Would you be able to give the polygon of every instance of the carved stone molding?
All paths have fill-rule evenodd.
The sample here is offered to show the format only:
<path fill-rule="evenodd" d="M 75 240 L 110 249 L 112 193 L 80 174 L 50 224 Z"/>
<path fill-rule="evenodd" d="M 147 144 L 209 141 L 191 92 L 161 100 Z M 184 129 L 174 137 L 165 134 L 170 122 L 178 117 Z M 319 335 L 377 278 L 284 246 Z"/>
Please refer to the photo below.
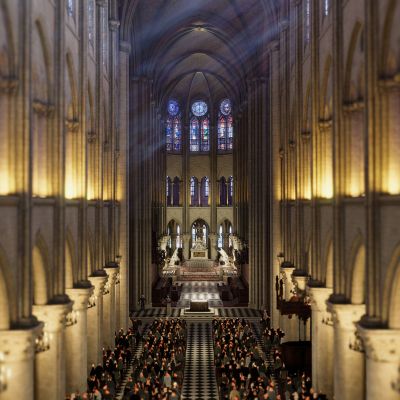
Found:
<path fill-rule="evenodd" d="M 357 331 L 363 342 L 367 357 L 368 358 L 378 362 L 386 362 L 395 363 L 400 360 L 400 330 L 394 329 L 367 329 L 358 324 L 357 325 Z"/>
<path fill-rule="evenodd" d="M 350 114 L 356 112 L 362 111 L 365 107 L 364 101 L 355 101 L 346 103 L 343 105 L 343 109 L 344 113 Z"/>
<path fill-rule="evenodd" d="M 11 77 L 6 77 L 0 76 L 0 92 L 2 92 L 8 94 L 15 92 L 18 86 L 18 82 L 17 78 Z"/>
<path fill-rule="evenodd" d="M 67 314 L 72 311 L 72 302 L 68 302 L 70 303 L 60 304 L 36 305 L 33 306 L 33 312 L 36 317 L 40 320 L 44 322 L 44 331 L 51 333 L 60 331 L 64 327 Z"/>
<path fill-rule="evenodd" d="M 4 362 L 13 361 L 11 362 L 29 360 L 33 358 L 35 353 L 35 342 L 42 332 L 43 326 L 43 322 L 31 329 L 21 330 L 4 330 L 0 331 L 0 348 L 4 358 Z"/>
<path fill-rule="evenodd" d="M 120 21 L 118 20 L 110 19 L 109 22 L 109 29 L 112 31 L 117 31 L 119 29 L 120 25 Z"/>
<path fill-rule="evenodd" d="M 311 306 L 313 311 L 323 312 L 327 312 L 327 307 L 326 302 L 329 298 L 330 294 L 331 294 L 333 289 L 332 288 L 320 287 L 311 287 L 307 286 L 307 292 L 310 298 L 311 302 Z"/>
<path fill-rule="evenodd" d="M 332 303 L 328 301 L 327 304 L 328 311 L 331 312 L 332 316 L 335 326 L 348 331 L 353 332 L 355 328 L 355 324 L 359 321 L 364 314 L 365 314 L 366 308 L 365 304 L 360 305 L 346 304 L 340 304 Z"/>
<path fill-rule="evenodd" d="M 34 112 L 40 116 L 45 117 L 51 117 L 54 113 L 55 108 L 54 105 L 35 99 L 32 103 L 32 108 Z"/>
<path fill-rule="evenodd" d="M 68 132 L 73 133 L 74 133 L 78 132 L 79 128 L 79 120 L 75 119 L 66 119 L 65 124 Z"/>
<path fill-rule="evenodd" d="M 400 74 L 398 74 L 393 77 L 387 78 L 381 78 L 378 82 L 378 86 L 381 92 L 383 92 L 396 91 L 394 92 L 400 91 Z"/>
<path fill-rule="evenodd" d="M 305 142 L 306 142 L 310 140 L 311 136 L 311 132 L 309 131 L 302 131 L 301 133 L 301 137 L 304 143 Z"/>
<path fill-rule="evenodd" d="M 96 132 L 92 131 L 88 131 L 90 132 L 87 132 L 87 137 L 88 143 L 92 143 L 91 144 L 96 142 L 97 138 L 97 136 Z"/>
<path fill-rule="evenodd" d="M 320 119 L 318 123 L 320 129 L 322 130 L 326 130 L 332 127 L 332 119 Z"/>

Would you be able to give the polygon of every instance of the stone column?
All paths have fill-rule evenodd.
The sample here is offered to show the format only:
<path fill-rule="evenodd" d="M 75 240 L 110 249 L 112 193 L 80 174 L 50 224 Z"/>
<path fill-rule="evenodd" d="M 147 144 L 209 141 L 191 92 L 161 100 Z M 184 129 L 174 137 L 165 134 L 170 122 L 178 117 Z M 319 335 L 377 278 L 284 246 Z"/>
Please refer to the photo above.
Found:
<path fill-rule="evenodd" d="M 327 312 L 326 302 L 332 292 L 332 288 L 318 287 L 308 287 L 308 292 L 311 298 L 311 307 L 312 311 L 311 324 L 312 362 L 312 379 L 313 387 L 318 391 L 327 395 L 328 399 L 333 398 L 333 345 L 334 337 L 333 322 L 330 313 Z"/>
<path fill-rule="evenodd" d="M 92 298 L 90 300 L 87 315 L 87 350 L 88 354 L 87 359 L 87 367 L 89 371 L 92 364 L 98 365 L 97 364 L 102 361 L 103 327 L 103 294 L 104 286 L 108 278 L 107 274 L 103 270 L 99 271 L 97 276 L 92 276 L 88 278 L 94 287 Z"/>
<path fill-rule="evenodd" d="M 114 348 L 114 336 L 116 328 L 116 318 L 115 320 L 116 312 L 115 289 L 115 283 L 117 275 L 119 271 L 117 264 L 115 266 L 105 267 L 104 269 L 108 275 L 108 279 L 106 283 L 104 288 L 103 303 L 103 330 L 104 334 L 103 339 L 103 343 L 104 347 Z"/>
<path fill-rule="evenodd" d="M 175 233 L 171 233 L 171 248 L 173 252 L 174 252 L 177 246 L 176 245 L 177 234 Z"/>
<path fill-rule="evenodd" d="M 367 329 L 359 325 L 357 327 L 358 333 L 363 342 L 363 346 L 366 352 L 366 382 L 368 383 L 366 387 L 366 400 L 376 400 L 384 398 L 387 400 L 394 400 L 399 399 L 400 375 L 399 365 L 400 355 L 400 330 L 388 329 Z"/>
<path fill-rule="evenodd" d="M 182 236 L 183 252 L 183 256 L 185 260 L 188 260 L 190 254 L 189 249 L 190 251 L 189 246 L 191 236 L 188 234 L 183 234 Z"/>
<path fill-rule="evenodd" d="M 83 391 L 86 389 L 87 367 L 87 321 L 88 301 L 93 292 L 94 287 L 88 288 L 79 288 L 67 289 L 66 292 L 71 300 L 74 302 L 71 315 L 67 315 L 67 326 L 65 332 L 66 366 L 66 394 L 71 394 L 76 390 Z"/>
<path fill-rule="evenodd" d="M 3 363 L 4 367 L 4 371 L 7 378 L 7 387 L 5 391 L 1 393 L 1 400 L 30 399 L 34 399 L 34 363 L 35 341 L 43 327 L 42 323 L 33 328 L 25 330 L 10 330 L 0 331 L 0 359 Z"/>
<path fill-rule="evenodd" d="M 40 305 L 33 305 L 33 314 L 40 320 L 44 322 L 44 333 L 48 338 L 49 349 L 37 354 L 35 360 L 35 398 L 40 399 L 63 399 L 65 396 L 65 379 L 66 375 L 65 366 L 65 343 L 64 336 L 66 316 L 72 309 L 72 302 L 62 304 Z"/>
<path fill-rule="evenodd" d="M 215 260 L 217 256 L 217 236 L 215 233 L 211 233 L 208 235 L 210 240 L 211 260 Z"/>
<path fill-rule="evenodd" d="M 355 335 L 356 329 L 355 325 L 365 313 L 365 305 L 342 304 L 338 304 L 327 302 L 328 310 L 332 313 L 334 325 L 334 395 L 336 399 L 346 400 L 365 399 L 365 358 L 363 353 L 358 351 L 353 350 L 349 347 L 354 345 L 356 339 Z"/>

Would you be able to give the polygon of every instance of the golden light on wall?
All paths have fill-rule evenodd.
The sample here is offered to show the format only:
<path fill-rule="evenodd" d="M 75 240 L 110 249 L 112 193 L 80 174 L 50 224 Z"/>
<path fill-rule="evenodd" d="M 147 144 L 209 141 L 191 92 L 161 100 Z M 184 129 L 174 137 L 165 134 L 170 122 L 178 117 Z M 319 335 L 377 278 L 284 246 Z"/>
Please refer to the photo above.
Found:
<path fill-rule="evenodd" d="M 325 179 L 322 180 L 321 185 L 320 192 L 320 196 L 321 198 L 330 199 L 333 197 L 333 186 L 332 177 L 330 177 L 326 176 Z"/>
<path fill-rule="evenodd" d="M 11 189 L 10 178 L 8 171 L 2 170 L 0 170 L 0 195 L 7 195 L 9 194 Z"/>
<path fill-rule="evenodd" d="M 87 194 L 86 196 L 87 200 L 95 200 L 95 198 L 96 200 L 95 191 L 92 185 L 88 185 Z"/>
<path fill-rule="evenodd" d="M 66 175 L 65 184 L 65 198 L 69 199 L 73 199 L 77 197 L 76 189 L 76 185 L 75 185 L 71 176 L 70 175 Z"/>
<path fill-rule="evenodd" d="M 398 170 L 396 168 L 392 167 L 393 168 L 389 168 L 388 175 L 387 188 L 387 192 L 392 195 L 395 195 L 400 194 L 400 174 Z"/>
<path fill-rule="evenodd" d="M 303 189 L 303 198 L 306 200 L 311 200 L 312 195 L 311 194 L 311 186 L 309 182 L 307 182 Z"/>

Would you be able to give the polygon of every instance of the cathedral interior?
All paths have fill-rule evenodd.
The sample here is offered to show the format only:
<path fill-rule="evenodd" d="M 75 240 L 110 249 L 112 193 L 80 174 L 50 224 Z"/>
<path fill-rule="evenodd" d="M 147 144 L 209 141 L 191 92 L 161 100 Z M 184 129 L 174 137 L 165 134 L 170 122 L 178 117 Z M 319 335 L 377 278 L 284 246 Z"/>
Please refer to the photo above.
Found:
<path fill-rule="evenodd" d="M 0 400 L 169 399 L 290 399 L 400 400 L 400 26 L 400 0 L 0 0 Z"/>

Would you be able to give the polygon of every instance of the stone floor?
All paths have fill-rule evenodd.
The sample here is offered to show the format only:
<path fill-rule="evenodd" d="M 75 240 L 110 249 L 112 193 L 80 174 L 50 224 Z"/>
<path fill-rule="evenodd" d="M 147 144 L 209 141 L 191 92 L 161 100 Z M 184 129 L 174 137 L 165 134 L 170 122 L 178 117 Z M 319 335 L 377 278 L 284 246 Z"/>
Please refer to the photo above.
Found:
<path fill-rule="evenodd" d="M 191 300 L 195 301 L 208 300 L 209 306 L 217 308 L 223 306 L 222 300 L 220 298 L 218 288 L 218 282 L 195 282 L 185 282 L 181 285 L 183 285 L 181 294 L 180 299 L 177 304 L 177 308 L 188 308 Z"/>

